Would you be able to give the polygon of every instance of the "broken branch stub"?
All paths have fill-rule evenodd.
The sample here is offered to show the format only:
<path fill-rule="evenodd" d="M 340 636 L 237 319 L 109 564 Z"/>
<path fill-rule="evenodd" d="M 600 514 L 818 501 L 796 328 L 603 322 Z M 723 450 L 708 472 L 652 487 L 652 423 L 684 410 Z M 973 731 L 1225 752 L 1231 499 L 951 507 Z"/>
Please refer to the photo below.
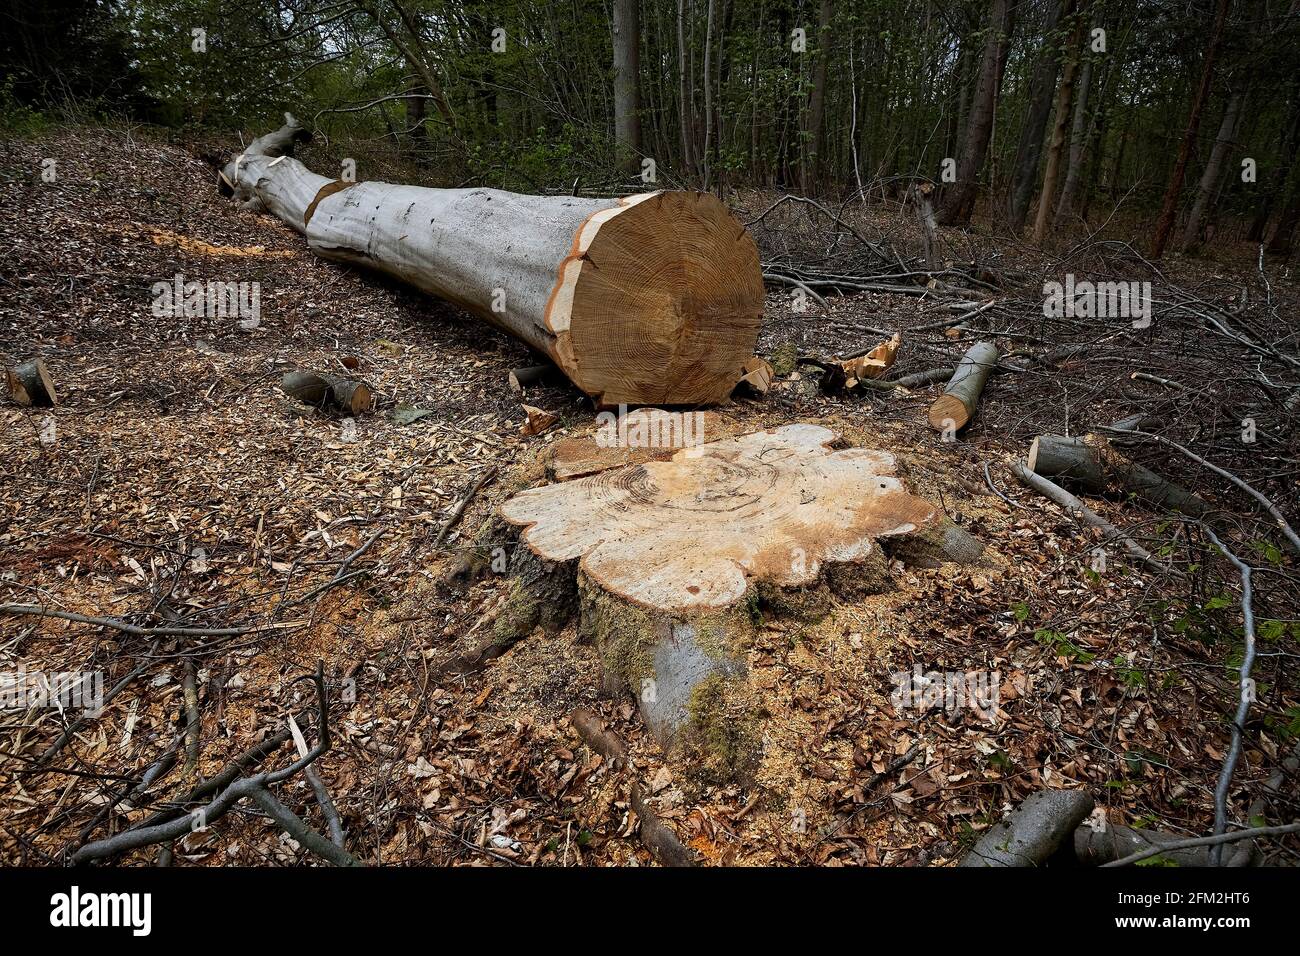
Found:
<path fill-rule="evenodd" d="M 236 199 L 268 211 L 305 236 L 310 250 L 323 258 L 377 269 L 460 306 L 546 355 L 580 388 L 601 406 L 660 404 L 689 405 L 720 403 L 730 395 L 744 362 L 752 357 L 765 301 L 757 248 L 747 231 L 719 200 L 707 193 L 662 191 L 615 199 L 520 195 L 486 188 L 437 189 L 387 183 L 334 180 L 313 173 L 290 155 L 302 128 L 292 125 L 258 140 L 225 168 Z"/>

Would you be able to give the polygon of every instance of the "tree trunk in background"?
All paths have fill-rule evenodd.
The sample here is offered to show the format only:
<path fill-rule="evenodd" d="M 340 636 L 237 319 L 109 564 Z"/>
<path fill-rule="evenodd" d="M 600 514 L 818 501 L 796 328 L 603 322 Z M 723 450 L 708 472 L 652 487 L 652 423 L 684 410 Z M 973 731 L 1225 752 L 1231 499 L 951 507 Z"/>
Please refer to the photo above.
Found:
<path fill-rule="evenodd" d="M 948 187 L 940 217 L 943 225 L 964 225 L 969 223 L 978 194 L 978 182 L 991 137 L 1000 85 L 1004 54 L 1013 22 L 1014 11 L 1013 0 L 991 0 L 987 37 L 961 155 L 957 168 L 957 181 Z"/>
<path fill-rule="evenodd" d="M 1239 86 L 1229 96 L 1216 140 L 1198 186 L 1197 194 L 1179 245 L 1182 252 L 1191 251 L 1199 242 L 1203 222 L 1213 207 L 1222 173 L 1229 153 L 1234 145 L 1245 99 L 1244 90 Z"/>
<path fill-rule="evenodd" d="M 1093 61 L 1086 57 L 1082 67 L 1075 96 L 1074 115 L 1070 138 L 1069 159 L 1065 181 L 1055 215 L 1056 223 L 1064 223 L 1073 213 L 1084 170 L 1086 152 L 1090 134 L 1090 128 L 1087 117 L 1087 107 L 1093 72 Z"/>
<path fill-rule="evenodd" d="M 423 96 L 417 95 L 404 101 L 409 140 L 407 151 L 411 159 L 418 164 L 426 167 L 430 165 L 430 151 L 427 131 L 425 124 L 427 113 L 427 101 Z M 422 89 L 416 93 L 424 93 Z"/>
<path fill-rule="evenodd" d="M 815 184 L 820 178 L 825 143 L 824 120 L 830 41 L 829 30 L 833 12 L 833 0 L 821 0 L 816 38 L 817 61 L 814 70 L 814 80 L 809 109 L 809 155 L 804 164 L 804 192 L 815 192 Z"/>
<path fill-rule="evenodd" d="M 1267 249 L 1270 254 L 1279 255 L 1289 258 L 1292 251 L 1294 237 L 1297 226 L 1300 222 L 1300 182 L 1294 189 L 1290 199 L 1283 211 L 1275 228 Z"/>
<path fill-rule="evenodd" d="M 1256 213 L 1246 236 L 1248 241 L 1259 242 L 1265 238 L 1267 226 L 1275 201 L 1281 196 L 1296 160 L 1300 139 L 1300 85 L 1293 85 L 1291 104 L 1285 125 L 1279 165 L 1268 172 L 1268 183 L 1256 208 Z"/>
<path fill-rule="evenodd" d="M 677 0 L 677 50 L 678 54 L 679 102 L 683 163 L 687 175 L 693 175 L 696 167 L 693 137 L 694 121 L 690 83 L 688 77 L 687 48 L 685 30 L 685 0 Z"/>
<path fill-rule="evenodd" d="M 1044 27 L 1045 43 L 1038 56 L 1031 81 L 1029 93 L 1030 102 L 1017 149 L 1013 182 L 1008 207 L 1009 228 L 1016 236 L 1023 230 L 1037 181 L 1043 143 L 1057 79 L 1060 59 L 1054 35 L 1062 19 L 1069 16 L 1074 6 L 1074 0 L 1055 0 L 1050 6 Z"/>
<path fill-rule="evenodd" d="M 1036 242 L 1042 242 L 1052 221 L 1052 213 L 1055 203 L 1055 194 L 1061 168 L 1067 132 L 1070 126 L 1072 101 L 1080 60 L 1084 21 L 1080 19 L 1071 32 L 1065 66 L 1054 105 L 1055 119 L 1045 168 L 1042 188 L 1034 228 L 1034 238 Z"/>
<path fill-rule="evenodd" d="M 640 169 L 641 136 L 639 80 L 639 0 L 613 0 L 613 46 L 615 137 L 621 166 L 628 172 L 633 173 Z"/>
<path fill-rule="evenodd" d="M 704 99 L 704 138 L 702 159 L 703 181 L 702 188 L 706 191 L 710 190 L 712 166 L 712 151 L 715 146 L 715 117 L 713 97 L 713 73 L 712 69 L 714 37 L 717 29 L 717 0 L 708 0 L 707 6 L 705 42 L 703 65 Z"/>
<path fill-rule="evenodd" d="M 1210 95 L 1215 65 L 1227 15 L 1229 0 L 1218 0 L 1215 18 L 1209 37 L 1200 81 L 1173 171 L 1164 198 L 1161 212 L 1156 225 L 1151 257 L 1158 259 L 1162 256 L 1172 231 L 1188 163 L 1198 130 L 1203 112 Z"/>

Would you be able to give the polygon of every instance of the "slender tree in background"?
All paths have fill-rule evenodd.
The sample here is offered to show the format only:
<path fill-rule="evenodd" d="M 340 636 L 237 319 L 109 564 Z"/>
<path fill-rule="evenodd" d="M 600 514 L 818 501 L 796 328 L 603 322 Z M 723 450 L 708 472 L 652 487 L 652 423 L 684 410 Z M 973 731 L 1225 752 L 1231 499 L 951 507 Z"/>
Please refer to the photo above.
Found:
<path fill-rule="evenodd" d="M 714 132 L 715 119 L 714 104 L 713 50 L 717 28 L 717 0 L 707 0 L 707 12 L 703 68 L 705 128 L 702 158 L 703 187 L 706 191 L 710 188 L 713 163 L 711 154 L 716 142 Z"/>
<path fill-rule="evenodd" d="M 1023 229 L 1036 185 L 1043 144 L 1060 62 L 1060 51 L 1056 34 L 1059 23 L 1072 12 L 1075 0 L 1049 0 L 1044 28 L 1044 42 L 1036 58 L 1029 91 L 1029 108 L 1021 130 L 1008 206 L 1009 227 L 1016 235 Z"/>
<path fill-rule="evenodd" d="M 694 117 L 692 89 L 689 74 L 688 50 L 686 38 L 686 0 L 677 0 L 677 66 L 679 86 L 679 110 L 681 130 L 682 162 L 685 169 L 693 173 L 697 167 L 696 161 L 693 135 L 695 122 Z"/>
<path fill-rule="evenodd" d="M 623 168 L 631 173 L 639 169 L 641 148 L 639 43 L 640 39 L 639 14 L 639 0 L 614 0 L 612 21 L 614 82 L 615 141 Z"/>
<path fill-rule="evenodd" d="M 1221 177 L 1228 157 L 1235 142 L 1246 94 L 1242 87 L 1238 86 L 1229 94 L 1216 140 L 1198 185 L 1196 197 L 1183 231 L 1179 245 L 1181 251 L 1190 251 L 1199 244 L 1203 225 L 1217 195 Z"/>
<path fill-rule="evenodd" d="M 1054 107 L 1054 121 L 1034 228 L 1034 241 L 1043 242 L 1050 224 L 1055 203 L 1056 189 L 1061 169 L 1074 91 L 1081 55 L 1080 47 L 1083 33 L 1083 20 L 1079 19 L 1071 32 L 1065 59 L 1065 64 Z"/>
<path fill-rule="evenodd" d="M 1093 74 L 1093 61 L 1085 51 L 1076 90 L 1069 144 L 1069 156 L 1065 179 L 1055 214 L 1055 223 L 1065 223 L 1073 214 L 1076 200 L 1082 180 L 1085 156 L 1090 136 L 1088 117 L 1088 106 Z"/>
<path fill-rule="evenodd" d="M 956 182 L 950 185 L 944 198 L 940 221 L 943 225 L 964 225 L 970 223 L 978 193 L 978 180 L 983 167 L 992 131 L 1007 49 L 1014 21 L 1017 0 L 991 0 L 987 30 L 978 79 L 956 172 Z"/>
<path fill-rule="evenodd" d="M 825 110 L 828 66 L 830 49 L 830 28 L 833 15 L 833 0 L 820 0 L 816 39 L 816 58 L 812 91 L 809 108 L 809 153 L 805 168 L 804 190 L 811 192 L 822 172 L 822 161 L 825 144 Z"/>
<path fill-rule="evenodd" d="M 1223 34 L 1230 0 L 1217 0 L 1216 13 L 1208 38 L 1201 76 L 1174 168 L 1164 196 L 1161 212 L 1157 220 L 1152 247 L 1152 258 L 1162 257 L 1172 231 L 1191 153 L 1199 127 L 1202 115 L 1209 97 L 1213 79 L 1215 64 Z"/>

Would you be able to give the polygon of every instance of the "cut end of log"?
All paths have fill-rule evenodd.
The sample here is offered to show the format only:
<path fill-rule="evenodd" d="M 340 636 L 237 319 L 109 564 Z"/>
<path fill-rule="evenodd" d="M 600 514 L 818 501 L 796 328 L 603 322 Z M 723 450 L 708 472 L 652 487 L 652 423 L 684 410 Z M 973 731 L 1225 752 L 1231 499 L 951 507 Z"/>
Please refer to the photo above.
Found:
<path fill-rule="evenodd" d="M 963 402 L 956 395 L 945 394 L 938 397 L 929 409 L 929 422 L 932 428 L 938 431 L 943 431 L 949 428 L 960 430 L 969 422 L 971 415 Z"/>
<path fill-rule="evenodd" d="M 1032 472 L 1039 473 L 1037 466 L 1041 436 L 1033 439 L 1029 449 L 1026 462 L 1028 469 Z"/>
<path fill-rule="evenodd" d="M 29 407 L 54 407 L 57 403 L 57 396 L 53 382 L 43 362 L 38 359 L 34 359 L 6 371 L 6 384 L 11 396 L 18 404 Z"/>
<path fill-rule="evenodd" d="M 620 206 L 593 214 L 579 231 L 547 310 L 546 323 L 557 336 L 561 364 L 572 379 L 602 406 L 712 404 L 726 400 L 736 383 L 739 371 L 753 354 L 765 301 L 756 245 L 741 223 L 713 195 L 689 192 L 663 192 L 630 199 Z"/>

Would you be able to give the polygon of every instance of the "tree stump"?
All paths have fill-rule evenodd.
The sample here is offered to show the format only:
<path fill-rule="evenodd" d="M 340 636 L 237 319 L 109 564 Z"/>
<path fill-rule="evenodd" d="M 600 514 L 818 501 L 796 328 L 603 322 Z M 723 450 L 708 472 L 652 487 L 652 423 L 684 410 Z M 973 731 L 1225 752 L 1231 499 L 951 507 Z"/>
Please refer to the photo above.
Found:
<path fill-rule="evenodd" d="M 670 458 L 644 462 L 523 491 L 501 506 L 503 519 L 520 528 L 520 543 L 543 561 L 576 569 L 581 634 L 596 646 L 603 664 L 606 691 L 633 693 L 648 726 L 666 748 L 681 744 L 698 748 L 720 777 L 743 775 L 757 760 L 757 714 L 761 708 L 746 684 L 746 651 L 764 607 L 807 618 L 827 613 L 828 589 L 866 577 L 879 577 L 884 569 L 877 541 L 945 536 L 943 513 L 902 488 L 890 453 L 865 449 L 831 450 L 836 434 L 818 425 L 797 424 L 677 450 Z"/>

